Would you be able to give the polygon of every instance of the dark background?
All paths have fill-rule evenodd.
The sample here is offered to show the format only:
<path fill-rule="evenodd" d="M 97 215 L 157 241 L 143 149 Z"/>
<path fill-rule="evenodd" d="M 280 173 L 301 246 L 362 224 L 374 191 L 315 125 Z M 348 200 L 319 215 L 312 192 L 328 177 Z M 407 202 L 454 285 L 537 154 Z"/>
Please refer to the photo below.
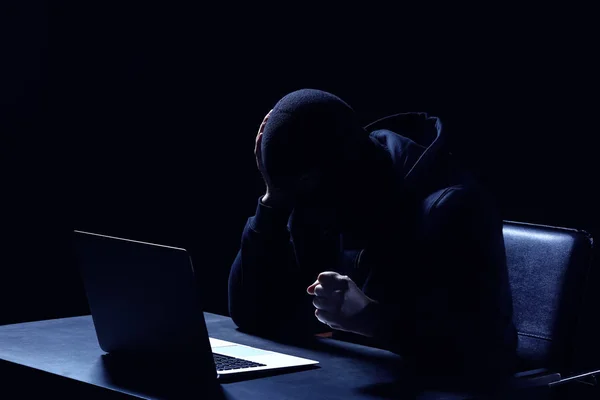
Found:
<path fill-rule="evenodd" d="M 226 314 L 227 274 L 237 252 L 242 230 L 264 188 L 252 154 L 256 131 L 265 113 L 287 92 L 304 87 L 318 88 L 338 94 L 355 108 L 364 123 L 395 112 L 424 111 L 439 116 L 454 139 L 454 150 L 497 195 L 505 219 L 579 228 L 600 236 L 597 142 L 597 67 L 594 63 L 594 32 L 586 10 L 437 10 L 355 10 L 350 17 L 342 10 L 306 9 L 297 4 L 273 9 L 163 5 L 55 5 L 52 11 L 45 6 L 20 3 L 6 7 L 3 37 L 7 40 L 2 59 L 1 121 L 2 151 L 2 223 L 0 324 L 5 323 L 87 314 L 87 305 L 71 252 L 71 231 L 77 229 L 188 248 L 202 276 L 202 286 L 208 295 L 206 310 Z"/>

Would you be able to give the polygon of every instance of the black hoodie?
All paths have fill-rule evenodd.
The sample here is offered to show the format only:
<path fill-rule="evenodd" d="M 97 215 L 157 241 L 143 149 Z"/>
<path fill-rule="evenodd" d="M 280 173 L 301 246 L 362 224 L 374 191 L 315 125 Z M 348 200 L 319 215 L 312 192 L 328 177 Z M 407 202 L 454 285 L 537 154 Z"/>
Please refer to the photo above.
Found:
<path fill-rule="evenodd" d="M 373 206 L 389 217 L 389 229 L 383 229 L 374 241 L 354 240 L 352 232 L 332 233 L 319 222 L 319 213 L 296 208 L 292 213 L 264 206 L 259 199 L 255 216 L 249 218 L 242 234 L 241 247 L 231 269 L 229 281 L 229 311 L 234 322 L 241 328 L 250 332 L 288 335 L 313 333 L 332 330 L 315 319 L 311 296 L 305 291 L 321 271 L 332 270 L 350 276 L 368 296 L 378 301 L 387 323 L 381 335 L 392 340 L 361 339 L 356 335 L 336 332 L 339 337 L 386 348 L 400 354 L 420 368 L 443 374 L 508 375 L 515 369 L 517 336 L 512 320 L 512 301 L 509 287 L 501 220 L 491 199 L 469 174 L 458 166 L 448 151 L 440 121 L 423 113 L 395 114 L 365 127 L 380 154 L 391 160 L 389 173 L 397 183 L 395 195 L 385 199 L 374 199 Z"/>

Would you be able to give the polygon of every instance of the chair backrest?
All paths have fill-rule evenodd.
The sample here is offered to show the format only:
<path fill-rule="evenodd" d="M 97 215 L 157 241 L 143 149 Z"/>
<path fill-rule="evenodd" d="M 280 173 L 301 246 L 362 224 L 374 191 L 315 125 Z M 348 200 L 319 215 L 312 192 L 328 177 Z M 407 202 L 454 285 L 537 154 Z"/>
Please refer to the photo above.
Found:
<path fill-rule="evenodd" d="M 563 370 L 570 367 L 577 324 L 582 307 L 584 290 L 591 263 L 593 243 L 591 236 L 584 231 L 523 223 L 505 221 L 503 230 L 506 249 L 507 262 L 514 307 L 514 321 L 519 335 L 518 353 L 523 363 L 523 367 L 531 369 L 541 367 Z"/>

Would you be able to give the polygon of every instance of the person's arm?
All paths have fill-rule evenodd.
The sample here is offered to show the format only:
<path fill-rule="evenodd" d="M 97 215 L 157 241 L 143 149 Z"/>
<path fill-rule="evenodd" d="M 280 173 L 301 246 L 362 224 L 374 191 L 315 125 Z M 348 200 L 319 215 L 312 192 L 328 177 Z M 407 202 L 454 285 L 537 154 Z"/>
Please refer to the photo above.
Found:
<path fill-rule="evenodd" d="M 306 267 L 301 268 L 297 260 L 295 246 L 291 240 L 287 225 L 291 212 L 290 208 L 271 203 L 263 204 L 261 196 L 258 203 L 255 216 L 249 218 L 242 234 L 241 246 L 231 268 L 228 287 L 229 297 L 229 313 L 236 325 L 242 329 L 250 332 L 270 334 L 287 333 L 313 333 L 325 330 L 323 325 L 318 322 L 314 316 L 309 296 L 305 292 L 305 288 L 312 277 Z"/>
<path fill-rule="evenodd" d="M 516 338 L 512 323 L 512 303 L 509 288 L 502 230 L 502 221 L 489 199 L 479 189 L 459 187 L 448 189 L 431 209 L 427 221 L 426 231 L 419 257 L 413 258 L 418 265 L 410 266 L 419 283 L 411 294 L 414 298 L 414 304 L 405 305 L 376 304 L 372 305 L 375 323 L 374 336 L 387 343 L 392 350 L 402 354 L 409 352 L 418 360 L 434 368 L 452 365 L 460 368 L 501 369 L 501 363 L 512 363 L 516 345 Z"/>

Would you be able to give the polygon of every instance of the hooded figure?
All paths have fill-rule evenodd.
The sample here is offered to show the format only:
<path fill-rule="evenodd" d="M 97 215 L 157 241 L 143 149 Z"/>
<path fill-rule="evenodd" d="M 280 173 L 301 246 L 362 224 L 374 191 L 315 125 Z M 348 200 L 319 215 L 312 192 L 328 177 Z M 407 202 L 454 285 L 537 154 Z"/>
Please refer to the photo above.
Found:
<path fill-rule="evenodd" d="M 357 292 L 369 299 L 369 335 L 350 329 L 334 329 L 334 336 L 391 350 L 403 356 L 406 361 L 422 373 L 501 379 L 512 374 L 516 366 L 517 333 L 512 320 L 512 301 L 509 289 L 501 219 L 489 197 L 468 172 L 459 167 L 449 151 L 440 120 L 423 113 L 395 114 L 361 128 L 351 107 L 336 96 L 319 90 L 305 89 L 287 94 L 274 107 L 264 127 L 261 149 L 262 163 L 272 185 L 279 190 L 289 190 L 301 176 L 315 181 L 310 190 L 296 195 L 293 208 L 264 205 L 260 197 L 255 215 L 249 218 L 242 234 L 241 247 L 231 269 L 229 281 L 229 309 L 232 319 L 242 329 L 254 333 L 311 334 L 332 329 L 315 318 L 315 303 L 305 290 L 322 271 L 334 271 L 348 278 Z"/>

